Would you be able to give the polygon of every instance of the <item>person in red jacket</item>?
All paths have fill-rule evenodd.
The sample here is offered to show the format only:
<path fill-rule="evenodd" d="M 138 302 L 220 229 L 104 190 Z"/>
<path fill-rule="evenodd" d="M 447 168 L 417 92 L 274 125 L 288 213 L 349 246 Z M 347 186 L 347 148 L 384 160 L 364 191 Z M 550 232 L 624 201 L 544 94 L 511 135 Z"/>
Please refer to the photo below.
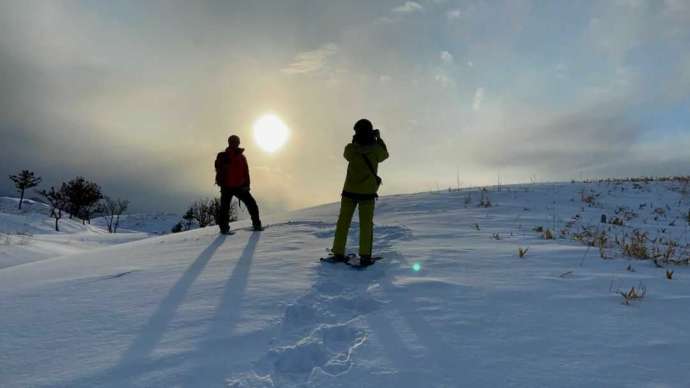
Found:
<path fill-rule="evenodd" d="M 221 189 L 221 205 L 217 222 L 222 234 L 229 234 L 229 211 L 232 198 L 236 197 L 244 203 L 250 215 L 254 230 L 259 231 L 263 230 L 261 221 L 259 215 L 259 210 L 256 202 L 250 192 L 250 178 L 247 160 L 244 154 L 244 149 L 239 147 L 240 143 L 240 137 L 233 135 L 228 138 L 228 146 L 225 151 L 218 153 L 215 161 L 216 179 L 216 183 Z"/>

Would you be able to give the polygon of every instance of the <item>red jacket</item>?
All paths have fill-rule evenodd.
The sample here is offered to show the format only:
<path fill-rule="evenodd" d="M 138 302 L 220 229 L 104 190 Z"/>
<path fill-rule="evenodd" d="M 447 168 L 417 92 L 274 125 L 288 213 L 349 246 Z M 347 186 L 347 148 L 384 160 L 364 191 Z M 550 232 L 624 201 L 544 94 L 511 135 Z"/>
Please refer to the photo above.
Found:
<path fill-rule="evenodd" d="M 233 188 L 239 188 L 244 187 L 249 188 L 250 184 L 250 177 L 246 158 L 243 154 L 244 150 L 243 148 L 232 149 L 228 148 L 225 151 L 218 153 L 215 163 L 216 175 L 216 184 L 222 187 Z"/>

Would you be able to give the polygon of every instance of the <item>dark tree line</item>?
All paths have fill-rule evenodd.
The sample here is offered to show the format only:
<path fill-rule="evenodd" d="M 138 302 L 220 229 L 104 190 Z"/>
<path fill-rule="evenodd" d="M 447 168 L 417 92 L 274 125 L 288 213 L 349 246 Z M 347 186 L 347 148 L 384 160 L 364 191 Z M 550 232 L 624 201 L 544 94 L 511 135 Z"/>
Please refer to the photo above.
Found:
<path fill-rule="evenodd" d="M 49 191 L 44 189 L 37 191 L 50 207 L 50 216 L 55 219 L 55 230 L 59 232 L 59 220 L 63 218 L 63 214 L 68 214 L 70 218 L 80 218 L 83 224 L 89 223 L 94 216 L 104 214 L 109 232 L 116 233 L 119 226 L 120 216 L 128 209 L 129 201 L 118 199 L 113 199 L 103 195 L 101 188 L 98 184 L 90 181 L 83 177 L 79 176 L 71 180 L 62 183 L 59 188 L 51 187 Z M 21 209 L 26 189 L 36 187 L 42 179 L 29 170 L 24 170 L 10 177 L 20 194 L 19 209 Z"/>

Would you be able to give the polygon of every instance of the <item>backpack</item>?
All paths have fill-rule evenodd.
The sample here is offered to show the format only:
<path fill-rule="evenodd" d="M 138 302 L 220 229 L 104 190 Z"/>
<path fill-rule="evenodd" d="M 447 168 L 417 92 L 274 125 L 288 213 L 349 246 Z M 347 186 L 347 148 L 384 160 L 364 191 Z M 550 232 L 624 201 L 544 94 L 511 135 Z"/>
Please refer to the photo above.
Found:
<path fill-rule="evenodd" d="M 226 152 L 220 152 L 217 156 L 215 163 L 215 182 L 217 186 L 222 186 L 223 179 L 228 164 L 229 158 Z"/>

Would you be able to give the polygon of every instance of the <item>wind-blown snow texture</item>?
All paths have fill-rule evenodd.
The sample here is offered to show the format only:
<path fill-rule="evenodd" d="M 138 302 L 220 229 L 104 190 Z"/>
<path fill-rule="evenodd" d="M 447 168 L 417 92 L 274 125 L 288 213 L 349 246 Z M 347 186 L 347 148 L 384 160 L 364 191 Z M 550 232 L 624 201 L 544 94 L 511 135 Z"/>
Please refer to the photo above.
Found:
<path fill-rule="evenodd" d="M 577 229 L 582 226 L 596 226 L 602 213 L 613 216 L 619 206 L 635 207 L 638 215 L 628 221 L 657 231 L 662 224 L 680 239 L 686 234 L 687 218 L 668 228 L 673 218 L 687 212 L 688 202 L 669 184 L 652 184 L 640 191 L 628 185 L 591 184 L 586 189 L 600 195 L 592 207 L 581 202 L 583 184 L 534 185 L 489 193 L 493 207 L 478 208 L 479 192 L 471 192 L 471 203 L 465 206 L 466 192 L 382 197 L 377 206 L 375 247 L 386 259 L 361 272 L 339 264 L 322 264 L 317 260 L 331 243 L 338 206 L 322 206 L 267 220 L 273 225 L 261 234 L 242 229 L 232 236 L 219 236 L 214 228 L 158 237 L 69 256 L 0 269 L 0 387 L 495 387 L 499 386 L 618 387 L 687 387 L 690 380 L 690 270 L 676 265 L 672 281 L 650 261 L 601 260 L 598 250 L 567 239 L 545 240 L 532 230 L 536 226 Z M 642 284 L 648 289 L 645 298 L 625 306 L 618 292 Z M 662 220 L 652 210 L 668 204 L 670 209 Z M 516 254 L 519 247 L 530 249 L 523 259 Z"/>

